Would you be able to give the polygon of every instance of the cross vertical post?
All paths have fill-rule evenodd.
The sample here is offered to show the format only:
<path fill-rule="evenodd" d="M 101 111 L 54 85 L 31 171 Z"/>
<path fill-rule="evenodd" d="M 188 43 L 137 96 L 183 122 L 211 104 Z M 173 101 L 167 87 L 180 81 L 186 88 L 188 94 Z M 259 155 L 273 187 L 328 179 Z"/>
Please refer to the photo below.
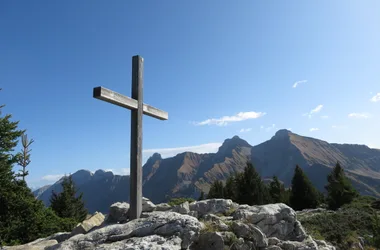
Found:
<path fill-rule="evenodd" d="M 118 93 L 109 89 L 100 86 L 93 89 L 93 97 L 100 100 L 113 104 L 117 106 L 131 110 L 131 132 L 130 155 L 130 201 L 129 218 L 131 220 L 140 218 L 142 211 L 142 118 L 143 114 L 161 120 L 168 120 L 168 113 L 164 111 L 147 104 L 143 104 L 143 58 L 138 55 L 132 57 L 132 98 Z"/>
<path fill-rule="evenodd" d="M 137 101 L 137 109 L 131 111 L 131 135 L 130 158 L 130 202 L 131 206 L 129 212 L 129 219 L 136 219 L 140 217 L 142 210 L 142 128 L 143 106 L 143 58 L 139 56 L 132 56 L 132 98 Z"/>

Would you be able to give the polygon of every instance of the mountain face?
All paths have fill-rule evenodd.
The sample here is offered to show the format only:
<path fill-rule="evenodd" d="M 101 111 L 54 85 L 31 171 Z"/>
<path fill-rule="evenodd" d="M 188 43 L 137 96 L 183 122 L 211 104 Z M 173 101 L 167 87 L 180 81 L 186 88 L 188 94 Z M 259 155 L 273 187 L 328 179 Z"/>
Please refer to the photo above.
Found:
<path fill-rule="evenodd" d="M 251 161 L 264 180 L 276 175 L 286 186 L 290 185 L 294 169 L 297 164 L 302 168 L 316 187 L 323 192 L 327 181 L 327 175 L 335 165 L 339 161 L 356 188 L 363 194 L 380 197 L 380 150 L 370 148 L 364 145 L 336 144 L 298 135 L 286 130 L 279 130 L 271 139 L 256 146 L 251 146 L 244 140 L 236 136 L 230 139 L 225 140 L 217 153 L 201 154 L 185 152 L 169 158 L 163 159 L 160 154 L 156 153 L 151 156 L 143 167 L 143 195 L 156 203 L 167 201 L 171 197 L 189 197 L 198 198 L 201 191 L 208 192 L 211 183 L 217 180 L 226 180 L 231 174 L 242 171 L 246 165 L 247 161 Z M 73 179 L 80 192 L 84 193 L 84 200 L 89 212 L 99 211 L 105 213 L 110 205 L 116 201 L 129 201 L 129 176 L 119 176 L 112 173 L 99 170 L 94 173 L 85 170 L 81 170 L 73 174 Z M 60 180 L 42 192 L 36 189 L 35 194 L 41 193 L 37 197 L 42 200 L 48 205 L 52 190 L 61 191 Z"/>

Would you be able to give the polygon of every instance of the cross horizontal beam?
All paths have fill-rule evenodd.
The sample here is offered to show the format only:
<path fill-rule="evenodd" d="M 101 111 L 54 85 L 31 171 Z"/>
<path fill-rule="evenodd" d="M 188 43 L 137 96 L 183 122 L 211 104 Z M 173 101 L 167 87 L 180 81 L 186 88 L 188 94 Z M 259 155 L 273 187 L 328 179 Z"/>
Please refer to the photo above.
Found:
<path fill-rule="evenodd" d="M 93 90 L 93 97 L 97 99 L 102 100 L 115 105 L 132 110 L 136 110 L 138 106 L 138 102 L 136 100 L 113 91 L 103 87 L 95 87 Z M 146 115 L 162 120 L 168 120 L 168 113 L 147 104 L 143 104 L 143 113 Z"/>

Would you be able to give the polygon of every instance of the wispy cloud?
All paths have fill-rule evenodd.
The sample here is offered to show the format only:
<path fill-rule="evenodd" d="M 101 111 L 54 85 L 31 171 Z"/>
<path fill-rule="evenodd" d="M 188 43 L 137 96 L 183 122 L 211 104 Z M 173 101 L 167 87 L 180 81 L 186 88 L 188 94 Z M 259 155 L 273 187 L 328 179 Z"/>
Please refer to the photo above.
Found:
<path fill-rule="evenodd" d="M 330 117 L 328 115 L 325 115 L 321 116 L 321 119 L 328 119 Z"/>
<path fill-rule="evenodd" d="M 213 153 L 217 152 L 217 151 L 222 144 L 223 143 L 206 143 L 208 144 L 203 144 L 194 146 L 190 146 L 171 148 L 165 148 L 149 149 L 143 150 L 143 153 L 146 154 L 160 153 L 161 154 L 163 158 L 171 157 L 183 152 L 205 153 Z"/>
<path fill-rule="evenodd" d="M 379 102 L 380 100 L 380 92 L 378 93 L 369 100 L 372 102 Z"/>
<path fill-rule="evenodd" d="M 322 110 L 323 106 L 324 105 L 318 105 L 318 106 L 310 111 L 310 112 L 303 114 L 303 116 L 309 116 L 307 117 L 311 118 L 313 114 L 318 113 Z"/>
<path fill-rule="evenodd" d="M 293 88 L 295 88 L 300 84 L 305 83 L 308 81 L 306 80 L 300 80 L 302 81 L 298 81 L 293 84 Z"/>
<path fill-rule="evenodd" d="M 334 125 L 332 125 L 332 128 L 335 129 L 342 129 L 346 128 L 346 126 Z"/>
<path fill-rule="evenodd" d="M 54 182 L 59 180 L 59 179 L 65 175 L 61 174 L 58 174 L 56 175 L 46 175 L 41 178 L 42 180 L 51 182 L 55 181 Z"/>
<path fill-rule="evenodd" d="M 310 132 L 319 131 L 319 128 L 310 128 L 309 132 L 310 130 Z"/>
<path fill-rule="evenodd" d="M 368 113 L 351 113 L 347 116 L 350 118 L 352 118 L 365 119 L 370 118 L 371 115 Z"/>
<path fill-rule="evenodd" d="M 105 171 L 110 171 L 114 173 L 112 174 L 119 175 L 129 175 L 130 173 L 130 168 L 121 168 L 117 169 L 105 169 Z"/>
<path fill-rule="evenodd" d="M 267 113 L 263 112 L 256 112 L 253 111 L 249 112 L 240 112 L 237 114 L 233 116 L 224 116 L 220 118 L 215 118 L 204 120 L 206 121 L 196 122 L 193 124 L 197 125 L 214 125 L 221 126 L 228 125 L 226 124 L 233 122 L 237 122 L 252 119 L 256 119 L 265 115 Z"/>
<path fill-rule="evenodd" d="M 277 127 L 275 126 L 277 125 L 273 124 L 270 126 L 266 127 L 262 126 L 260 127 L 261 129 L 267 131 L 265 132 L 269 132 Z"/>
<path fill-rule="evenodd" d="M 242 128 L 239 132 L 242 133 L 249 132 L 253 129 L 251 128 L 244 128 L 246 129 Z"/>

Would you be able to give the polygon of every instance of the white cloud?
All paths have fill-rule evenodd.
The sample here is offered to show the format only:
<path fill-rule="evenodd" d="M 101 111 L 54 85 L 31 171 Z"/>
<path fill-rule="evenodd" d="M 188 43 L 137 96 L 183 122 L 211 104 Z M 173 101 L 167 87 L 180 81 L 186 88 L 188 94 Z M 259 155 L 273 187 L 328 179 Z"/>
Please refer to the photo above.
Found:
<path fill-rule="evenodd" d="M 372 102 L 379 102 L 380 100 L 380 92 L 378 93 L 369 100 Z"/>
<path fill-rule="evenodd" d="M 193 124 L 198 125 L 215 125 L 222 126 L 226 125 L 231 122 L 237 122 L 246 120 L 251 119 L 255 119 L 263 116 L 267 113 L 261 112 L 256 112 L 250 111 L 252 112 L 240 112 L 237 114 L 233 116 L 224 116 L 220 118 L 216 118 L 208 119 L 204 121 L 200 122 L 196 122 Z"/>
<path fill-rule="evenodd" d="M 323 119 L 328 119 L 330 117 L 328 115 L 324 115 L 320 117 Z"/>
<path fill-rule="evenodd" d="M 59 180 L 59 179 L 65 175 L 61 174 L 58 174 L 56 175 L 46 175 L 41 178 L 42 180 L 46 181 L 50 181 L 50 182 L 54 181 L 54 182 Z"/>
<path fill-rule="evenodd" d="M 190 146 L 171 148 L 150 149 L 143 150 L 143 153 L 146 154 L 160 153 L 161 154 L 163 158 L 171 157 L 183 152 L 205 153 L 213 153 L 217 152 L 217 151 L 222 144 L 223 143 L 210 143 L 206 144 L 203 144 L 194 146 Z"/>
<path fill-rule="evenodd" d="M 260 129 L 264 129 L 264 126 L 262 125 L 261 124 Z"/>
<path fill-rule="evenodd" d="M 359 118 L 366 119 L 370 117 L 371 115 L 368 113 L 351 113 L 347 116 L 350 118 Z"/>
<path fill-rule="evenodd" d="M 264 128 L 266 127 L 262 126 L 259 128 L 266 130 L 264 131 L 268 132 L 276 128 L 276 126 L 277 125 L 273 124 L 271 126 Z"/>
<path fill-rule="evenodd" d="M 310 132 L 319 131 L 319 128 L 310 128 L 309 132 L 310 130 Z"/>
<path fill-rule="evenodd" d="M 242 128 L 239 132 L 242 133 L 249 132 L 253 129 L 251 128 L 245 128 L 247 129 Z"/>
<path fill-rule="evenodd" d="M 298 81 L 293 84 L 293 88 L 295 88 L 300 84 L 305 83 L 308 81 L 306 80 L 300 80 L 302 81 Z"/>
<path fill-rule="evenodd" d="M 322 110 L 323 106 L 324 105 L 318 105 L 318 106 L 310 111 L 310 112 L 303 114 L 303 116 L 308 116 L 310 119 L 312 115 L 316 113 L 318 113 Z"/>
<path fill-rule="evenodd" d="M 342 129 L 346 128 L 346 126 L 334 125 L 332 125 L 332 128 L 335 129 Z"/>
<path fill-rule="evenodd" d="M 110 171 L 114 173 L 112 174 L 119 175 L 129 175 L 130 173 L 130 168 L 120 168 L 116 169 L 105 169 L 106 172 Z"/>

